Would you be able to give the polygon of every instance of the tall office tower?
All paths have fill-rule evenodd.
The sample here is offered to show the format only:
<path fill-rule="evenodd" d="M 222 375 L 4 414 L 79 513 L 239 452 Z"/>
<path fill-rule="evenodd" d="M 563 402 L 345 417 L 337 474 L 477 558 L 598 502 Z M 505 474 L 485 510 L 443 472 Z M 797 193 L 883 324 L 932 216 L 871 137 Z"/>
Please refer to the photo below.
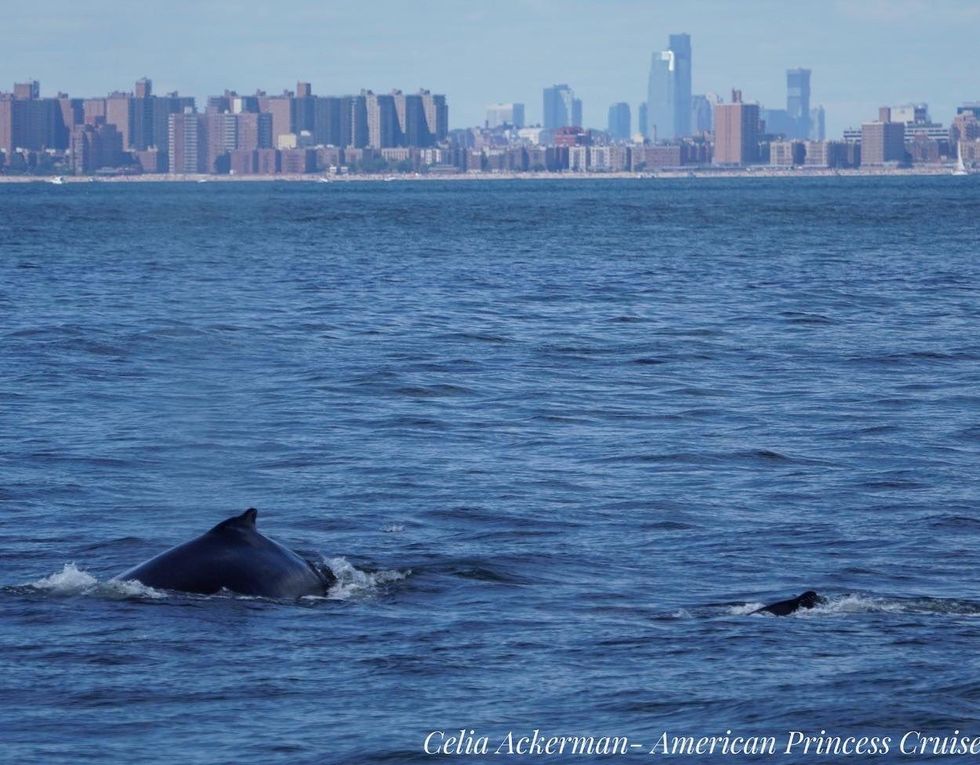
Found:
<path fill-rule="evenodd" d="M 644 100 L 638 107 L 638 131 L 646 138 L 648 138 L 648 111 L 647 104 Z"/>
<path fill-rule="evenodd" d="M 653 54 L 648 85 L 647 114 L 647 134 L 649 138 L 661 141 L 672 140 L 691 134 L 691 78 L 692 62 L 690 36 L 686 34 L 670 35 L 668 49 Z"/>
<path fill-rule="evenodd" d="M 745 165 L 758 160 L 759 126 L 759 107 L 755 104 L 746 104 L 742 102 L 741 90 L 732 90 L 732 103 L 714 105 L 714 126 L 715 134 L 714 163 L 718 165 Z"/>
<path fill-rule="evenodd" d="M 570 87 L 566 84 L 557 84 L 543 90 L 543 127 L 548 130 L 552 130 L 572 125 L 574 94 Z"/>
<path fill-rule="evenodd" d="M 712 102 L 707 95 L 693 95 L 691 103 L 691 130 L 694 135 L 700 135 L 707 132 L 711 132 L 713 127 L 713 115 Z"/>
<path fill-rule="evenodd" d="M 582 99 L 574 98 L 572 102 L 572 110 L 571 125 L 575 127 L 583 127 L 582 106 Z"/>
<path fill-rule="evenodd" d="M 691 135 L 692 68 L 692 56 L 690 35 L 686 34 L 669 35 L 669 49 L 674 52 L 676 72 L 675 99 L 675 137 L 683 137 Z"/>
<path fill-rule="evenodd" d="M 371 91 L 365 91 L 367 124 L 368 140 L 368 147 L 377 149 L 394 147 L 398 145 L 398 123 L 394 97 L 390 95 L 375 94 Z"/>
<path fill-rule="evenodd" d="M 795 133 L 792 137 L 807 140 L 810 135 L 810 80 L 811 70 L 802 68 L 792 69 L 786 71 L 787 83 L 787 110 L 789 117 L 795 125 Z"/>
<path fill-rule="evenodd" d="M 427 126 L 433 142 L 438 143 L 445 141 L 448 136 L 448 107 L 445 95 L 439 94 L 433 94 L 428 90 L 422 89 L 418 92 L 421 97 Z"/>
<path fill-rule="evenodd" d="M 508 103 L 504 104 L 495 104 L 487 106 L 487 112 L 486 123 L 488 128 L 494 128 L 506 126 L 519 129 L 524 127 L 524 105 L 520 103 Z"/>
<path fill-rule="evenodd" d="M 654 54 L 650 66 L 650 79 L 647 88 L 647 137 L 652 140 L 671 141 L 691 134 L 691 35 L 670 35 L 668 48 Z"/>
<path fill-rule="evenodd" d="M 673 51 L 666 50 L 653 54 L 648 85 L 647 114 L 647 137 L 651 140 L 663 141 L 674 139 L 674 99 L 676 76 L 676 64 Z"/>
<path fill-rule="evenodd" d="M 608 118 L 608 131 L 612 139 L 618 141 L 625 141 L 629 140 L 631 131 L 631 117 L 629 103 L 621 102 L 612 105 L 609 109 Z"/>
<path fill-rule="evenodd" d="M 810 110 L 810 132 L 809 139 L 812 141 L 824 141 L 826 133 L 825 124 L 825 110 L 822 105 L 814 109 Z"/>
<path fill-rule="evenodd" d="M 208 172 L 208 137 L 207 124 L 203 115 L 186 111 L 179 114 L 170 114 L 169 119 L 169 173 L 175 174 Z"/>

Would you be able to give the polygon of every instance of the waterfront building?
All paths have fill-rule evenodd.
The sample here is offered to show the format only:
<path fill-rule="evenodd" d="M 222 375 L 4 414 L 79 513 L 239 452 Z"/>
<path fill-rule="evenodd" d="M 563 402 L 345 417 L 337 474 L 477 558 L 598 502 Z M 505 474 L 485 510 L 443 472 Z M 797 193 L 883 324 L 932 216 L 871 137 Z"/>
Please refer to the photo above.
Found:
<path fill-rule="evenodd" d="M 672 168 L 680 168 L 683 164 L 683 148 L 680 143 L 661 145 L 645 145 L 632 147 L 631 156 L 631 171 L 651 171 Z"/>
<path fill-rule="evenodd" d="M 760 132 L 759 106 L 755 104 L 747 104 L 742 102 L 741 90 L 732 90 L 732 103 L 717 104 L 714 108 L 715 142 L 714 151 L 714 164 L 720 165 L 743 166 L 757 161 Z"/>
<path fill-rule="evenodd" d="M 208 172 L 209 165 L 208 156 L 208 127 L 204 115 L 188 111 L 182 113 L 169 115 L 169 143 L 170 147 L 168 166 L 170 174 L 191 174 Z"/>
<path fill-rule="evenodd" d="M 629 104 L 624 102 L 620 102 L 612 105 L 609 109 L 608 120 L 608 132 L 612 140 L 617 141 L 628 141 L 631 134 L 631 116 Z"/>
<path fill-rule="evenodd" d="M 889 163 L 902 163 L 906 160 L 905 137 L 905 123 L 892 121 L 890 107 L 882 107 L 879 111 L 879 120 L 862 124 L 861 133 L 861 165 L 881 165 Z"/>
<path fill-rule="evenodd" d="M 368 140 L 367 146 L 374 149 L 398 146 L 398 122 L 393 95 L 376 94 L 369 90 L 362 93 L 365 97 L 367 122 Z"/>
<path fill-rule="evenodd" d="M 79 174 L 93 173 L 103 167 L 116 167 L 123 163 L 123 139 L 115 125 L 106 123 L 103 117 L 94 124 L 77 125 L 73 128 L 71 138 L 71 167 L 73 172 Z"/>
<path fill-rule="evenodd" d="M 41 151 L 50 149 L 63 150 L 68 148 L 73 123 L 66 124 L 61 95 L 57 98 L 41 98 L 39 82 L 15 83 L 13 93 L 0 93 L 0 149 L 6 152 L 9 158 L 16 150 Z M 70 117 L 75 111 L 69 110 Z"/>
<path fill-rule="evenodd" d="M 980 120 L 977 115 L 970 111 L 964 111 L 957 114 L 951 125 L 949 133 L 949 140 L 953 145 L 960 141 L 972 141 L 980 138 Z"/>
<path fill-rule="evenodd" d="M 274 146 L 278 142 L 279 136 L 295 132 L 295 126 L 293 102 L 293 93 L 287 90 L 280 95 L 274 96 L 261 95 L 257 97 L 259 112 L 270 114 L 272 119 L 272 142 Z"/>
<path fill-rule="evenodd" d="M 669 45 L 667 49 L 653 54 L 648 81 L 646 136 L 652 140 L 667 141 L 690 135 L 692 102 L 691 83 L 691 72 L 692 68 L 690 36 L 686 34 L 669 35 Z"/>
<path fill-rule="evenodd" d="M 585 172 L 590 169 L 591 147 L 582 145 L 568 146 L 568 170 L 572 172 Z"/>
<path fill-rule="evenodd" d="M 796 140 L 790 141 L 774 141 L 769 144 L 770 158 L 769 165 L 776 167 L 791 167 L 803 165 L 806 157 L 806 150 L 804 142 Z"/>
<path fill-rule="evenodd" d="M 431 137 L 429 145 L 436 143 L 441 143 L 447 140 L 449 131 L 448 124 L 448 104 L 445 95 L 432 93 L 428 90 L 422 89 L 418 92 L 421 97 L 427 126 Z"/>

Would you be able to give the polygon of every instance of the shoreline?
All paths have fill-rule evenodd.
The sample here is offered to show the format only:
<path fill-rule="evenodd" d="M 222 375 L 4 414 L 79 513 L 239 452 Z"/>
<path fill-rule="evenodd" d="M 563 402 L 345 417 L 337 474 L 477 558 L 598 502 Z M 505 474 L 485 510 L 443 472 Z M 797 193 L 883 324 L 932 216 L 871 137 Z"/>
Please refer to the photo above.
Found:
<path fill-rule="evenodd" d="M 61 178 L 62 184 L 113 183 L 266 183 L 273 182 L 318 183 L 396 182 L 538 180 L 645 180 L 699 178 L 801 178 L 939 176 L 953 174 L 954 166 L 931 165 L 911 168 L 790 168 L 782 169 L 763 166 L 739 169 L 693 168 L 689 170 L 668 170 L 648 172 L 488 172 L 432 174 L 322 175 L 314 173 L 300 174 L 238 175 L 180 174 L 150 174 L 107 176 L 0 176 L 0 184 L 46 183 L 53 185 L 54 178 Z"/>

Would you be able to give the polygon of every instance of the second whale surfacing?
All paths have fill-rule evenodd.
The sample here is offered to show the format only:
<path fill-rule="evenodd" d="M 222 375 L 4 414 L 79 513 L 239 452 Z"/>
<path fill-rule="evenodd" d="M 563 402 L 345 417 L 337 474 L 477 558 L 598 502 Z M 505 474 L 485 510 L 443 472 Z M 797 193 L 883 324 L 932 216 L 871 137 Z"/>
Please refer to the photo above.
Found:
<path fill-rule="evenodd" d="M 765 613 L 769 613 L 778 616 L 787 616 L 801 609 L 812 609 L 826 600 L 814 591 L 809 590 L 797 597 L 790 599 L 773 603 L 753 611 L 752 614 Z"/>
<path fill-rule="evenodd" d="M 118 581 L 135 580 L 151 588 L 209 595 L 225 590 L 239 594 L 280 599 L 295 599 L 310 595 L 325 595 L 336 580 L 329 571 L 317 568 L 294 552 L 260 533 L 256 527 L 257 510 L 250 508 L 240 515 L 223 521 L 201 536 L 163 552 L 155 557 L 114 577 Z"/>

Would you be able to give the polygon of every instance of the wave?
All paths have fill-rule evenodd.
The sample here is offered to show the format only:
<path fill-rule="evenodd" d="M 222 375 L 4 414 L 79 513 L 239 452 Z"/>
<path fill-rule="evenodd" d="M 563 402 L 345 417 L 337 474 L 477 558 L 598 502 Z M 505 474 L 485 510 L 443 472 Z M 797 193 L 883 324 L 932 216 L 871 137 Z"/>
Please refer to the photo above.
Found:
<path fill-rule="evenodd" d="M 29 584 L 25 587 L 59 596 L 90 595 L 112 598 L 142 598 L 157 599 L 167 597 L 166 593 L 144 585 L 136 581 L 109 580 L 102 582 L 86 571 L 77 567 L 76 562 L 65 563 L 62 570 Z"/>
<path fill-rule="evenodd" d="M 303 599 L 358 600 L 375 597 L 385 584 L 406 579 L 412 571 L 384 570 L 370 572 L 358 569 L 341 556 L 328 559 L 324 559 L 320 565 L 326 565 L 336 579 L 336 583 L 331 587 L 326 596 L 309 596 Z"/>
<path fill-rule="evenodd" d="M 140 599 L 157 600 L 169 598 L 218 598 L 251 599 L 255 598 L 224 591 L 215 595 L 201 595 L 160 590 L 154 589 L 134 580 L 125 581 L 112 579 L 103 581 L 70 561 L 59 571 L 30 583 L 10 589 L 23 593 L 38 592 L 60 597 L 85 596 L 113 599 Z M 412 572 L 392 570 L 366 571 L 357 568 L 342 557 L 321 560 L 314 564 L 331 572 L 337 581 L 324 596 L 307 596 L 301 600 L 361 600 L 376 597 L 385 584 L 405 579 Z"/>
<path fill-rule="evenodd" d="M 836 595 L 825 596 L 825 601 L 811 610 L 801 609 L 790 616 L 800 618 L 816 618 L 856 614 L 893 614 L 926 615 L 980 616 L 980 602 L 958 599 L 923 597 L 899 598 L 878 596 L 866 593 L 848 593 Z M 760 601 L 728 606 L 727 612 L 732 615 L 754 615 L 763 618 L 776 618 L 767 613 L 753 614 L 766 604 Z"/>

